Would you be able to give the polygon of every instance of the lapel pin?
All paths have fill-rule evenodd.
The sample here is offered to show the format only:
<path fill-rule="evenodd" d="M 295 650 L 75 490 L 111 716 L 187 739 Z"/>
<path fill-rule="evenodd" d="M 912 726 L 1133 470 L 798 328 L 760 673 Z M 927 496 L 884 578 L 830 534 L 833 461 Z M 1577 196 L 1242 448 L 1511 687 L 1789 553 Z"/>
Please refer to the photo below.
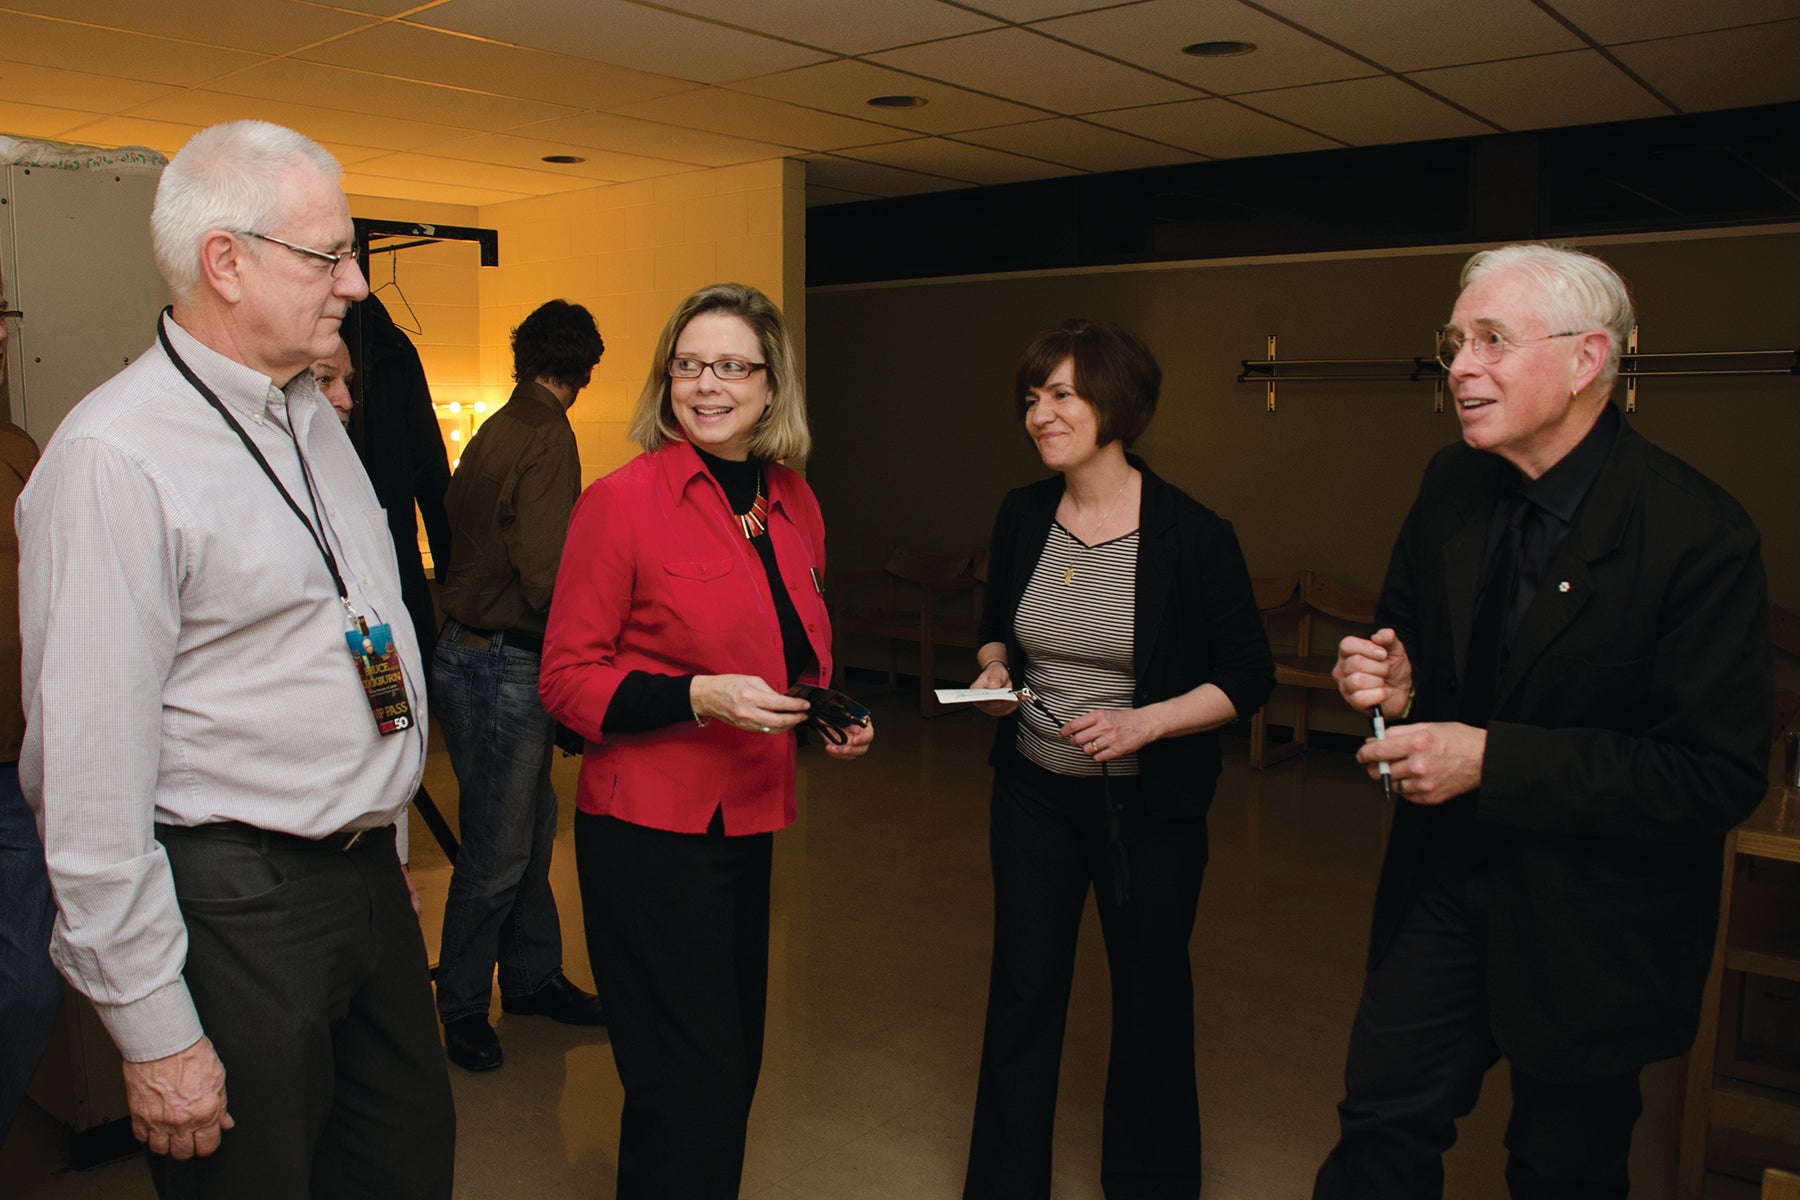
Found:
<path fill-rule="evenodd" d="M 1571 590 L 1571 585 L 1569 581 L 1564 580 L 1559 582 L 1558 587 L 1558 592 L 1567 594 Z"/>

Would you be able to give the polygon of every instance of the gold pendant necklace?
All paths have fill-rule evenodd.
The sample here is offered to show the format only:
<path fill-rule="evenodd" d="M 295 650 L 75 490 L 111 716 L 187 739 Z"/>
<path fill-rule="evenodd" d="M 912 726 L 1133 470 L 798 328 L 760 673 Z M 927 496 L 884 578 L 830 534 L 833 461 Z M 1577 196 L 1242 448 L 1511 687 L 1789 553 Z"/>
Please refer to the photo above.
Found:
<path fill-rule="evenodd" d="M 1064 587 L 1072 586 L 1077 567 L 1092 547 L 1071 532 L 1071 537 L 1075 544 L 1074 556 L 1065 568 Z M 1097 540 L 1108 519 L 1132 481 L 1132 476 L 1129 468 L 1126 477 L 1120 488 L 1093 527 L 1092 536 Z"/>

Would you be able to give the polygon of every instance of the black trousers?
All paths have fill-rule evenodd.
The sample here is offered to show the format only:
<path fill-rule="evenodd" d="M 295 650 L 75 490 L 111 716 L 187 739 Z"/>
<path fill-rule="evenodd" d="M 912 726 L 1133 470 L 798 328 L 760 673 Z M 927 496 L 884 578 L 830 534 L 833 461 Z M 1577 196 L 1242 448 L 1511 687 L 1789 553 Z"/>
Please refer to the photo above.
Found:
<path fill-rule="evenodd" d="M 1367 977 L 1352 1032 L 1346 1068 L 1346 1096 L 1339 1106 L 1341 1138 L 1316 1177 L 1314 1200 L 1435 1200 L 1444 1193 L 1442 1155 L 1456 1140 L 1456 1122 L 1475 1107 L 1484 1073 L 1501 1057 L 1490 1029 L 1487 993 L 1486 870 L 1440 851 L 1431 856 L 1409 913 L 1385 957 Z M 1505 1177 L 1514 1200 L 1604 1200 L 1627 1197 L 1630 1140 L 1641 1106 L 1638 1071 L 1574 1083 L 1540 1079 L 1514 1065 L 1511 1072 L 1512 1112 L 1504 1140 L 1510 1155 Z"/>
<path fill-rule="evenodd" d="M 204 1028 L 225 1068 L 229 1110 L 236 1121 L 214 1155 L 182 1161 L 150 1156 L 158 1194 L 167 1198 L 438 1200 L 452 1195 L 455 1114 L 431 994 L 425 947 L 396 854 L 393 829 L 373 831 L 347 851 L 300 844 L 239 827 L 159 828 L 189 936 L 185 978 Z"/>
<path fill-rule="evenodd" d="M 735 1200 L 739 1190 L 749 1113 L 761 1066 L 767 990 L 772 834 L 725 837 L 718 816 L 707 834 L 676 834 L 582 812 L 575 819 L 577 861 L 590 959 L 607 1016 L 614 1059 L 624 1091 L 616 1194 L 619 1200 Z"/>
<path fill-rule="evenodd" d="M 1189 944 L 1208 851 L 1205 819 L 1162 820 L 1145 813 L 1136 779 L 1111 779 L 1112 796 L 1123 803 L 1121 835 L 1130 891 L 1122 906 L 1114 893 L 1115 854 L 1101 780 L 1062 777 L 1021 759 L 997 772 L 992 795 L 990 849 L 995 891 L 994 947 L 981 1069 L 964 1195 L 967 1200 L 1043 1200 L 1050 1195 L 1053 1126 L 1061 1054 L 1080 923 L 1089 888 L 1094 891 L 1107 953 L 1112 995 L 1111 1041 L 1103 1113 L 1101 1185 L 1108 1200 L 1193 1200 L 1201 1187 L 1201 1139 L 1195 1078 L 1193 995 Z"/>

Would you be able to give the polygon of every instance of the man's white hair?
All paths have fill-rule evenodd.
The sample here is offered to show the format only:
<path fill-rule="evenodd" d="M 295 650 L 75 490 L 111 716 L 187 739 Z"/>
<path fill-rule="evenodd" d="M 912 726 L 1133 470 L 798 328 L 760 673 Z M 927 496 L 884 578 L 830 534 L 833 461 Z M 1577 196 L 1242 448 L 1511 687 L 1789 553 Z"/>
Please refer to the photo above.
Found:
<path fill-rule="evenodd" d="M 1463 288 L 1492 271 L 1517 268 L 1526 272 L 1538 285 L 1544 300 L 1539 316 L 1556 332 L 1602 329 L 1609 335 L 1609 353 L 1596 382 L 1609 390 L 1618 373 L 1621 352 L 1636 321 L 1633 303 L 1627 284 L 1609 264 L 1594 256 L 1562 246 L 1545 243 L 1519 243 L 1476 253 L 1465 264 L 1460 281 Z"/>
<path fill-rule="evenodd" d="M 175 299 L 191 299 L 200 281 L 199 249 L 203 236 L 212 230 L 267 233 L 277 221 L 282 209 L 281 178 L 291 166 L 309 161 L 334 181 L 342 176 L 338 162 L 314 141 L 288 128 L 263 121 L 241 120 L 208 127 L 191 138 L 164 169 L 158 187 L 151 219 L 153 250 L 160 270 Z"/>

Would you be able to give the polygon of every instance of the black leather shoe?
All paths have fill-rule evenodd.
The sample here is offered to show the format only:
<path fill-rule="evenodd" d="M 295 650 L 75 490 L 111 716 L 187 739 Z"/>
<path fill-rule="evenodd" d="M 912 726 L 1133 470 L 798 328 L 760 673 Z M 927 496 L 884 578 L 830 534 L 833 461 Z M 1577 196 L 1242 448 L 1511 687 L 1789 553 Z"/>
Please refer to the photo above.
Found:
<path fill-rule="evenodd" d="M 502 1008 L 505 1013 L 516 1015 L 544 1015 L 565 1025 L 596 1026 L 606 1024 L 599 998 L 582 990 L 559 972 L 549 983 L 535 992 L 522 996 L 502 996 Z"/>
<path fill-rule="evenodd" d="M 444 1040 L 447 1057 L 454 1064 L 468 1071 L 477 1072 L 492 1070 L 501 1067 L 503 1060 L 502 1048 L 496 1033 L 490 1025 L 485 1014 L 477 1014 L 444 1024 Z"/>

